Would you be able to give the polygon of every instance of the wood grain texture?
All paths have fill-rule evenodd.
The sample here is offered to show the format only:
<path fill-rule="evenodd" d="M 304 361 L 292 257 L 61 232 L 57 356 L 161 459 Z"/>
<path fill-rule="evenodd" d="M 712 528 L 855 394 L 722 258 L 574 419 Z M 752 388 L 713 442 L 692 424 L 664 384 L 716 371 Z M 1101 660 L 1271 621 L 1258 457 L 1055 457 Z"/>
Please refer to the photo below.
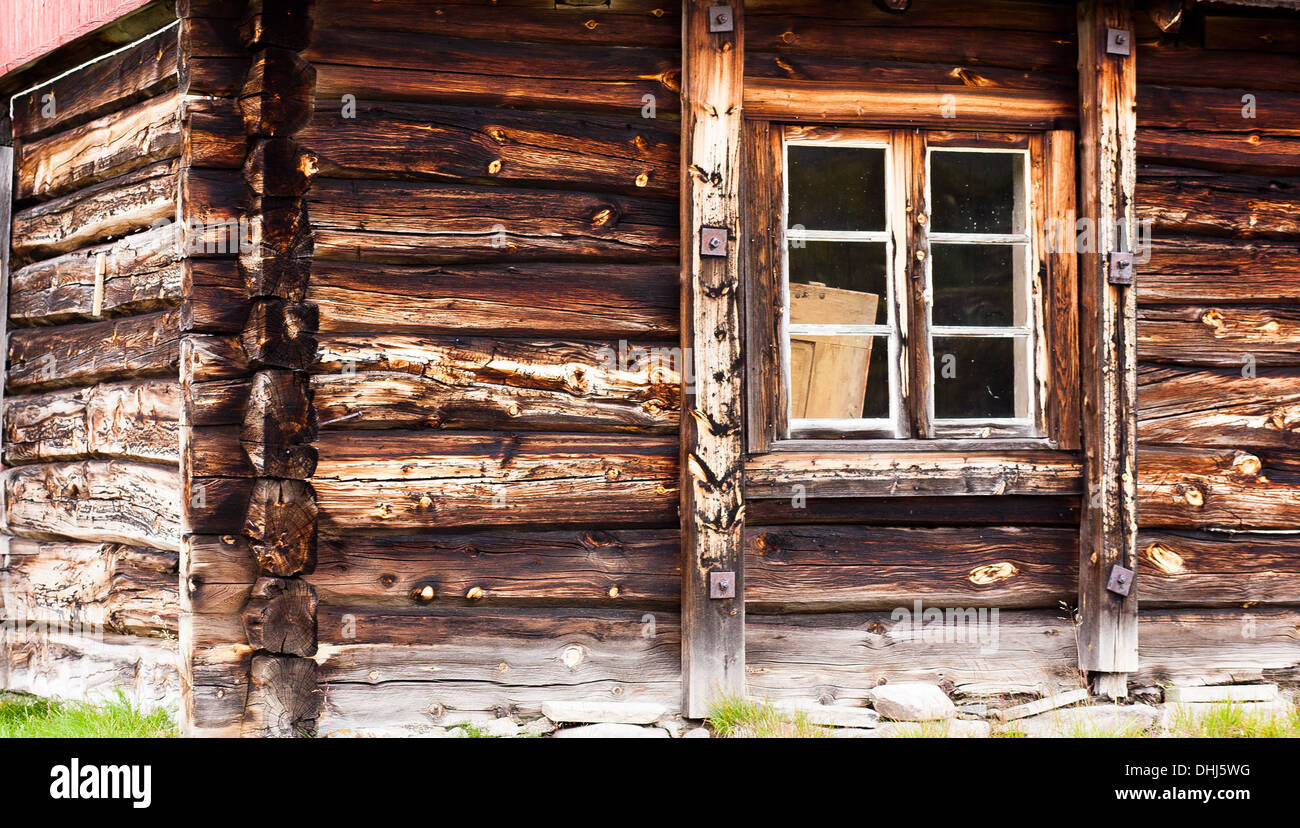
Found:
<path fill-rule="evenodd" d="M 1300 313 L 1291 305 L 1244 306 L 1240 305 L 1158 305 L 1138 308 L 1137 341 L 1143 360 L 1200 366 L 1235 367 L 1242 371 L 1258 366 L 1285 366 L 1300 363 Z"/>
<path fill-rule="evenodd" d="M 1175 304 L 1289 302 L 1300 299 L 1300 287 L 1293 275 L 1300 269 L 1300 251 L 1295 244 L 1281 241 L 1241 241 L 1216 238 L 1164 237 L 1152 240 L 1150 261 L 1140 265 L 1141 277 L 1137 282 L 1139 304 Z"/>
<path fill-rule="evenodd" d="M 799 493 L 811 498 L 896 496 L 901 494 L 950 495 L 1064 494 L 1082 492 L 1082 469 L 1080 459 L 1071 452 L 1038 451 L 1004 455 L 942 452 L 923 452 L 883 454 L 776 452 L 751 458 L 746 462 L 745 493 L 748 498 L 789 499 Z"/>
<path fill-rule="evenodd" d="M 1209 368 L 1147 363 L 1139 366 L 1138 413 L 1139 439 L 1146 444 L 1210 446 L 1235 449 L 1300 449 L 1300 373 L 1293 368 L 1261 369 L 1252 373 L 1236 368 Z"/>
<path fill-rule="evenodd" d="M 115 379 L 175 376 L 179 358 L 180 335 L 178 311 L 172 310 L 141 316 L 64 326 L 20 329 L 9 337 L 9 387 L 14 390 L 42 390 L 75 385 L 86 385 Z"/>
<path fill-rule="evenodd" d="M 131 380 L 32 395 L 10 396 L 4 400 L 4 463 L 8 465 L 76 459 L 117 457 L 167 463 L 179 463 L 180 387 L 174 379 Z"/>
<path fill-rule="evenodd" d="M 1143 446 L 1139 456 L 1137 488 L 1141 523 L 1145 527 L 1196 528 L 1218 527 L 1237 530 L 1262 529 L 1293 529 L 1300 512 L 1300 474 L 1293 456 L 1284 451 L 1248 451 L 1219 448 Z"/>
<path fill-rule="evenodd" d="M 1262 533 L 1216 533 L 1170 530 L 1144 529 L 1138 534 L 1139 562 L 1143 579 L 1141 601 L 1145 607 L 1293 605 L 1300 601 L 1300 546 L 1294 536 Z"/>

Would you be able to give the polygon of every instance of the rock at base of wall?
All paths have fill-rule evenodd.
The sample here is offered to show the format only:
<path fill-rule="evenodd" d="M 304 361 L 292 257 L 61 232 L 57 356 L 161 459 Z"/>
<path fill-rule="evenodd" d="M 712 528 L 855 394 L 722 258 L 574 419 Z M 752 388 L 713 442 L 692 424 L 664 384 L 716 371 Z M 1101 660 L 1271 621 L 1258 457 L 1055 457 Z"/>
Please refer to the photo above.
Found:
<path fill-rule="evenodd" d="M 883 717 L 898 721 L 930 721 L 954 718 L 956 714 L 955 706 L 946 694 L 936 685 L 919 682 L 902 682 L 879 686 L 871 691 L 870 696 L 875 710 Z"/>
<path fill-rule="evenodd" d="M 559 723 L 604 723 L 651 724 L 666 716 L 668 711 L 661 705 L 653 703 L 617 702 L 555 701 L 542 703 L 542 714 L 552 721 Z"/>
<path fill-rule="evenodd" d="M 660 728 L 654 727 L 642 727 L 637 725 L 618 723 L 599 723 L 558 730 L 553 734 L 553 738 L 669 738 L 668 732 Z"/>

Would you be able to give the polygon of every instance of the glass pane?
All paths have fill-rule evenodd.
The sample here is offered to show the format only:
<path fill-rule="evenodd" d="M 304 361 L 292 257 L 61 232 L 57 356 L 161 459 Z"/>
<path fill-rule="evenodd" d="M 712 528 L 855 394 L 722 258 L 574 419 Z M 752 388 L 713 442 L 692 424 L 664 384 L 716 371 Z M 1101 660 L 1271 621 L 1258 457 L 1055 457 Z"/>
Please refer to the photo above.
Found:
<path fill-rule="evenodd" d="M 1010 326 L 1024 323 L 1018 316 L 1016 309 L 1018 295 L 1016 273 L 1024 252 L 1024 245 L 936 244 L 932 244 L 933 324 L 956 326 Z"/>
<path fill-rule="evenodd" d="M 883 419 L 889 416 L 888 340 L 886 336 L 842 336 L 792 335 L 790 341 L 791 415 L 794 419 Z"/>
<path fill-rule="evenodd" d="M 1014 338 L 950 337 L 935 336 L 933 340 L 934 412 L 938 419 L 996 418 L 1015 418 L 1015 342 Z"/>
<path fill-rule="evenodd" d="M 884 148 L 833 147 L 790 144 L 788 148 L 787 184 L 789 196 L 788 226 L 814 230 L 885 230 L 885 152 Z"/>
<path fill-rule="evenodd" d="M 792 302 L 791 323 L 862 324 L 887 324 L 887 252 L 885 243 L 829 242 L 792 242 L 788 254 L 789 276 Z"/>
<path fill-rule="evenodd" d="M 1024 231 L 1023 216 L 1017 216 L 1017 184 L 1022 180 L 1023 156 L 1017 153 L 963 151 L 959 152 L 934 150 L 930 155 L 930 193 L 933 231 L 940 232 L 984 233 L 1012 233 Z"/>

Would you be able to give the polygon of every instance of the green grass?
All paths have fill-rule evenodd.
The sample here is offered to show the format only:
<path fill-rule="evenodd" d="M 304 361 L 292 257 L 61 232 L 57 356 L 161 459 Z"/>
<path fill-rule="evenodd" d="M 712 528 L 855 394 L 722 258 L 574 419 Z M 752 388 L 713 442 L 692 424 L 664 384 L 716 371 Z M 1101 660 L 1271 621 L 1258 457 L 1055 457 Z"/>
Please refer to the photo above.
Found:
<path fill-rule="evenodd" d="M 797 712 L 791 715 L 776 709 L 770 704 L 740 697 L 723 697 L 712 703 L 706 722 L 717 736 L 737 738 L 819 738 L 827 736 L 826 728 L 815 726 L 808 722 L 806 715 Z"/>
<path fill-rule="evenodd" d="M 1199 738 L 1300 738 L 1300 707 L 1293 706 L 1287 716 L 1270 717 L 1257 715 L 1230 703 L 1223 703 L 1200 715 L 1190 715 L 1185 712 L 1176 713 L 1169 727 L 1170 735 L 1178 737 Z"/>
<path fill-rule="evenodd" d="M 163 709 L 147 713 L 132 705 L 119 689 L 115 699 L 99 704 L 60 702 L 31 696 L 0 694 L 0 738 L 173 738 L 177 734 L 171 713 Z"/>

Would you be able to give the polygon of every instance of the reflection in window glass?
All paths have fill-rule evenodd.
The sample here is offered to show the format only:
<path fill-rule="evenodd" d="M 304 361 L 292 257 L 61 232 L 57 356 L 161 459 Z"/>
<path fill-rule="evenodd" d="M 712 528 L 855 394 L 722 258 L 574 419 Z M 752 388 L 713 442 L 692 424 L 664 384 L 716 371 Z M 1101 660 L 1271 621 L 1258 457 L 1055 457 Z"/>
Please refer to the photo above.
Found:
<path fill-rule="evenodd" d="M 880 231 L 885 228 L 886 219 L 885 196 L 885 152 L 884 148 L 838 147 L 788 144 L 788 226 L 816 230 Z"/>
<path fill-rule="evenodd" d="M 1016 340 L 1009 337 L 951 337 L 937 336 L 933 338 L 934 414 L 939 419 L 1010 418 L 1016 417 Z"/>
<path fill-rule="evenodd" d="M 1024 245 L 956 244 L 934 243 L 932 247 L 933 324 L 947 326 L 1010 326 L 1024 323 L 1016 313 L 1017 301 L 1016 278 L 1018 258 L 1024 255 Z"/>
<path fill-rule="evenodd" d="M 792 307 L 791 322 L 850 324 L 885 324 L 887 320 L 887 251 L 884 243 L 810 241 L 791 243 L 788 255 L 789 276 L 792 292 L 800 285 L 812 284 L 834 289 L 828 293 L 823 290 L 823 297 L 830 297 L 822 305 L 808 304 L 808 308 L 823 307 L 822 316 L 835 316 L 833 320 L 809 318 L 798 320 Z"/>
<path fill-rule="evenodd" d="M 1003 234 L 1024 232 L 1024 216 L 1017 214 L 1016 192 L 1023 170 L 1023 156 L 1017 153 L 933 150 L 930 155 L 930 194 L 933 231 L 938 232 Z"/>

